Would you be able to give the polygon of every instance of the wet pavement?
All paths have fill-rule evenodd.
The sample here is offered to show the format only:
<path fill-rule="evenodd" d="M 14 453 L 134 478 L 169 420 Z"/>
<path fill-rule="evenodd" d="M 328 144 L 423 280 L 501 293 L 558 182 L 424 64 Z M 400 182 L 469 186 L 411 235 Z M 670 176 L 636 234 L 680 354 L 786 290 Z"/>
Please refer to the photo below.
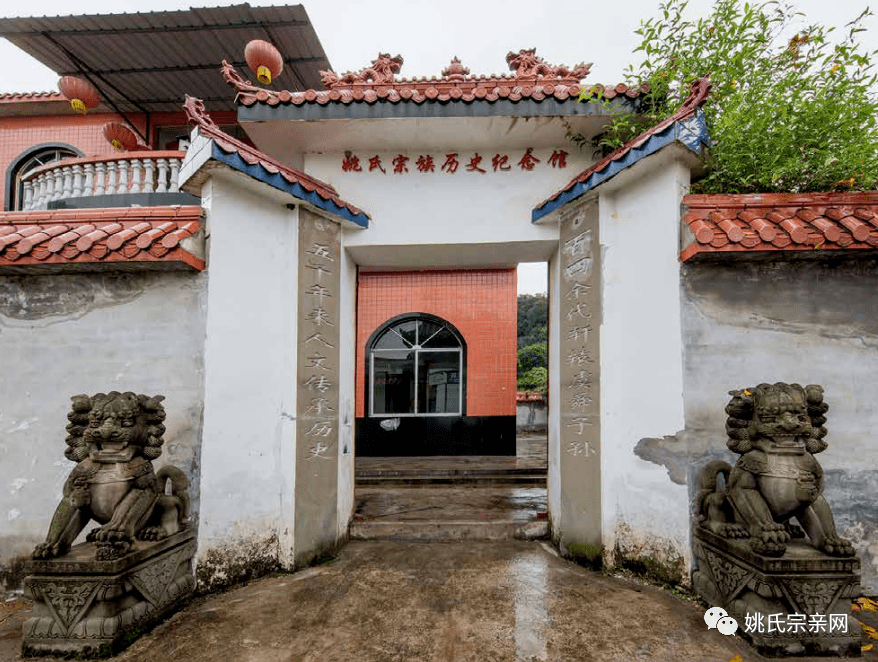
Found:
<path fill-rule="evenodd" d="M 646 659 L 655 662 L 761 662 L 767 659 L 753 653 L 741 638 L 706 629 L 702 608 L 667 591 L 633 580 L 596 574 L 559 557 L 547 542 L 491 542 L 415 543 L 352 541 L 333 562 L 288 575 L 270 577 L 196 601 L 114 658 L 120 662 L 165 662 L 175 660 L 198 662 L 562 662 L 617 662 Z M 0 606 L 0 662 L 17 660 L 22 620 L 27 617 L 28 602 L 21 600 Z M 794 658 L 803 662 L 828 658 Z M 864 659 L 876 659 L 870 651 Z"/>
<path fill-rule="evenodd" d="M 561 558 L 547 541 L 514 540 L 524 531 L 545 533 L 546 488 L 515 483 L 516 469 L 545 469 L 545 438 L 529 438 L 520 445 L 519 458 L 357 458 L 357 471 L 467 472 L 485 469 L 511 477 L 509 485 L 481 484 L 392 486 L 356 485 L 356 511 L 351 528 L 352 539 L 332 562 L 292 574 L 271 577 L 197 600 L 113 659 L 126 662 L 166 662 L 170 659 L 195 662 L 491 662 L 609 662 L 639 660 L 663 662 L 761 662 L 767 659 L 753 653 L 741 638 L 706 629 L 703 606 L 637 580 L 600 575 Z M 0 603 L 0 662 L 18 660 L 22 624 L 31 605 L 24 599 Z M 865 660 L 878 660 L 877 650 L 866 653 Z M 826 658 L 794 658 L 804 662 Z"/>
<path fill-rule="evenodd" d="M 546 542 L 518 542 L 400 543 L 353 541 L 330 563 L 289 575 L 268 578 L 195 602 L 115 658 L 127 662 L 165 662 L 170 659 L 197 662 L 278 662 L 507 661 L 522 662 L 574 660 L 606 662 L 638 660 L 728 662 L 740 654 L 742 662 L 760 661 L 737 636 L 726 637 L 704 625 L 702 609 L 663 590 L 627 580 L 604 577 L 558 557 Z"/>
<path fill-rule="evenodd" d="M 516 440 L 516 456 L 443 456 L 421 457 L 355 457 L 355 471 L 358 476 L 372 475 L 378 472 L 415 471 L 453 471 L 462 472 L 469 471 L 492 472 L 523 470 L 543 471 L 547 470 L 547 437 L 543 435 L 519 435 Z"/>
<path fill-rule="evenodd" d="M 533 539 L 547 537 L 549 532 L 547 515 L 546 488 L 516 485 L 473 485 L 401 487 L 364 487 L 357 484 L 354 516 L 350 528 L 350 538 L 363 540 L 436 541 Z"/>

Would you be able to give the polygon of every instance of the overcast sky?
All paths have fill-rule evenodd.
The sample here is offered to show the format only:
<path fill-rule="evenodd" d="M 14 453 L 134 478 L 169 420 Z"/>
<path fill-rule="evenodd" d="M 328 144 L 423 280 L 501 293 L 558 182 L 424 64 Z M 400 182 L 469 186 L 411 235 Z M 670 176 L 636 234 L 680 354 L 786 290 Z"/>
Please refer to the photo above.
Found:
<path fill-rule="evenodd" d="M 402 76 L 438 75 L 455 54 L 473 74 L 506 72 L 505 54 L 512 50 L 535 47 L 539 55 L 552 64 L 594 63 L 588 82 L 613 83 L 622 82 L 627 64 L 640 61 L 632 51 L 640 41 L 635 32 L 641 19 L 658 14 L 658 0 L 383 0 L 372 2 L 341 0 L 302 0 L 335 72 L 357 70 L 369 64 L 379 51 L 403 55 Z M 64 0 L 30 0 L 26 2 L 4 3 L 1 16 L 28 16 L 157 11 L 189 8 L 190 3 L 167 0 L 79 0 L 74 3 Z M 3 63 L 0 92 L 45 91 L 56 89 L 57 76 L 7 42 L 0 39 L 0 59 Z M 806 15 L 808 21 L 843 27 L 866 7 L 866 0 L 797 0 L 793 4 Z M 519 292 L 546 291 L 546 269 L 520 268 Z M 873 16 L 867 21 L 869 32 L 863 43 L 878 44 L 878 19 Z M 706 0 L 690 0 L 690 8 L 696 13 L 707 13 L 712 3 Z M 240 4 L 239 0 L 194 3 L 198 6 Z M 250 1 L 252 7 L 284 3 Z"/>

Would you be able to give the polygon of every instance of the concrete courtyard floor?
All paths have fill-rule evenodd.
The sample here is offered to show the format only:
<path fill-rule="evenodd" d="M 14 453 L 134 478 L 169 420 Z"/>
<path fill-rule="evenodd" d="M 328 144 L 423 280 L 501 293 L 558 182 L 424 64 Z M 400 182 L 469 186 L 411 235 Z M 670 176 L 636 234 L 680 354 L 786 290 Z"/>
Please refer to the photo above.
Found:
<path fill-rule="evenodd" d="M 631 580 L 602 576 L 563 559 L 544 541 L 528 541 L 422 543 L 355 541 L 348 544 L 334 561 L 292 574 L 265 578 L 223 593 L 197 600 L 115 658 L 120 661 L 269 662 L 513 661 L 517 662 L 564 661 L 754 662 L 765 659 L 753 653 L 739 637 L 723 635 L 705 626 L 701 607 L 663 590 Z M 0 661 L 17 660 L 21 623 L 27 615 L 25 600 L 23 609 L 8 609 L 8 617 L 0 621 Z"/>

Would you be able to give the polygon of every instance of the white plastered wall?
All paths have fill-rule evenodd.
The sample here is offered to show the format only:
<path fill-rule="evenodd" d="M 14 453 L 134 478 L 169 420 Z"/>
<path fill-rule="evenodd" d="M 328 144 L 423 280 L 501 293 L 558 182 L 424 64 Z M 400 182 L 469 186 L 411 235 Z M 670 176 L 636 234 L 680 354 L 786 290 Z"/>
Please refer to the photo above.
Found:
<path fill-rule="evenodd" d="M 557 242 L 557 226 L 531 224 L 531 212 L 535 205 L 557 191 L 591 163 L 591 158 L 563 143 L 556 148 L 571 151 L 564 169 L 553 168 L 547 164 L 554 149 L 544 147 L 533 152 L 541 160 L 532 171 L 522 171 L 516 164 L 526 150 L 498 145 L 489 153 L 482 151 L 485 174 L 466 172 L 465 168 L 475 150 L 468 150 L 466 144 L 470 137 L 462 136 L 460 143 L 447 151 L 460 153 L 461 166 L 455 174 L 440 171 L 445 155 L 437 150 L 427 150 L 436 160 L 434 173 L 418 173 L 414 163 L 420 154 L 403 150 L 409 157 L 407 174 L 393 174 L 390 162 L 398 152 L 380 152 L 387 173 L 368 171 L 367 151 L 361 153 L 363 172 L 342 172 L 343 153 L 305 154 L 307 173 L 331 184 L 345 197 L 367 211 L 373 217 L 368 229 L 346 231 L 344 241 L 347 250 L 357 263 L 368 267 L 391 268 L 470 268 L 484 266 L 513 266 L 519 262 L 548 260 Z M 492 172 L 491 157 L 495 151 L 510 155 L 511 170 L 505 172 Z"/>
<path fill-rule="evenodd" d="M 548 327 L 549 349 L 549 400 L 547 428 L 548 442 L 547 501 L 553 540 L 557 543 L 560 539 L 561 490 L 560 407 L 550 403 L 561 403 L 560 366 L 560 329 L 561 303 L 563 295 L 561 291 L 561 250 L 559 242 L 555 252 L 549 263 L 549 322 Z"/>
<path fill-rule="evenodd" d="M 199 580 L 204 580 L 203 572 L 220 574 L 249 561 L 270 563 L 273 556 L 284 568 L 293 566 L 296 386 L 296 343 L 298 211 L 285 207 L 290 198 L 236 174 L 219 168 L 212 171 L 201 192 L 208 220 L 210 285 L 208 295 L 205 354 L 205 402 L 203 432 L 201 484 L 202 505 L 198 541 Z"/>
<path fill-rule="evenodd" d="M 339 352 L 339 442 L 338 456 L 339 464 L 337 493 L 338 509 L 338 538 L 343 539 L 347 538 L 348 526 L 353 515 L 354 499 L 354 472 L 355 378 L 356 310 L 357 266 L 344 249 L 346 234 L 343 231 L 340 263 Z"/>
<path fill-rule="evenodd" d="M 602 284 L 601 371 L 601 465 L 602 541 L 611 556 L 617 545 L 626 555 L 683 560 L 689 566 L 689 509 L 687 487 L 670 482 L 665 468 L 638 458 L 633 450 L 641 438 L 673 435 L 684 427 L 679 245 L 680 202 L 689 185 L 690 170 L 677 149 L 671 148 L 648 158 L 598 189 L 600 234 L 603 262 Z"/>

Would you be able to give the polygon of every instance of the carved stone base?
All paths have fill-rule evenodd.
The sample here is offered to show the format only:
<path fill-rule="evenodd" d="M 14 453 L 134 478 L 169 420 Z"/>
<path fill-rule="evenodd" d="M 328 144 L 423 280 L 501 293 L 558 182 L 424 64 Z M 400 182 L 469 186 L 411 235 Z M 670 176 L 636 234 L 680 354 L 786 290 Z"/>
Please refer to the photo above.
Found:
<path fill-rule="evenodd" d="M 195 550 L 194 531 L 184 531 L 161 541 L 136 542 L 125 556 L 110 560 L 95 560 L 95 545 L 87 543 L 74 546 L 67 555 L 51 560 L 30 562 L 25 583 L 25 594 L 34 601 L 33 616 L 24 622 L 22 655 L 108 652 L 129 631 L 151 625 L 179 607 L 194 591 L 192 560 Z"/>
<path fill-rule="evenodd" d="M 777 559 L 754 554 L 746 540 L 725 540 L 700 526 L 694 529 L 694 556 L 693 587 L 709 605 L 724 608 L 739 624 L 738 634 L 749 640 L 761 654 L 768 656 L 806 656 L 815 655 L 861 657 L 860 629 L 850 617 L 851 599 L 859 596 L 860 560 L 854 557 L 841 558 L 828 556 L 801 541 L 788 542 L 786 553 Z"/>

